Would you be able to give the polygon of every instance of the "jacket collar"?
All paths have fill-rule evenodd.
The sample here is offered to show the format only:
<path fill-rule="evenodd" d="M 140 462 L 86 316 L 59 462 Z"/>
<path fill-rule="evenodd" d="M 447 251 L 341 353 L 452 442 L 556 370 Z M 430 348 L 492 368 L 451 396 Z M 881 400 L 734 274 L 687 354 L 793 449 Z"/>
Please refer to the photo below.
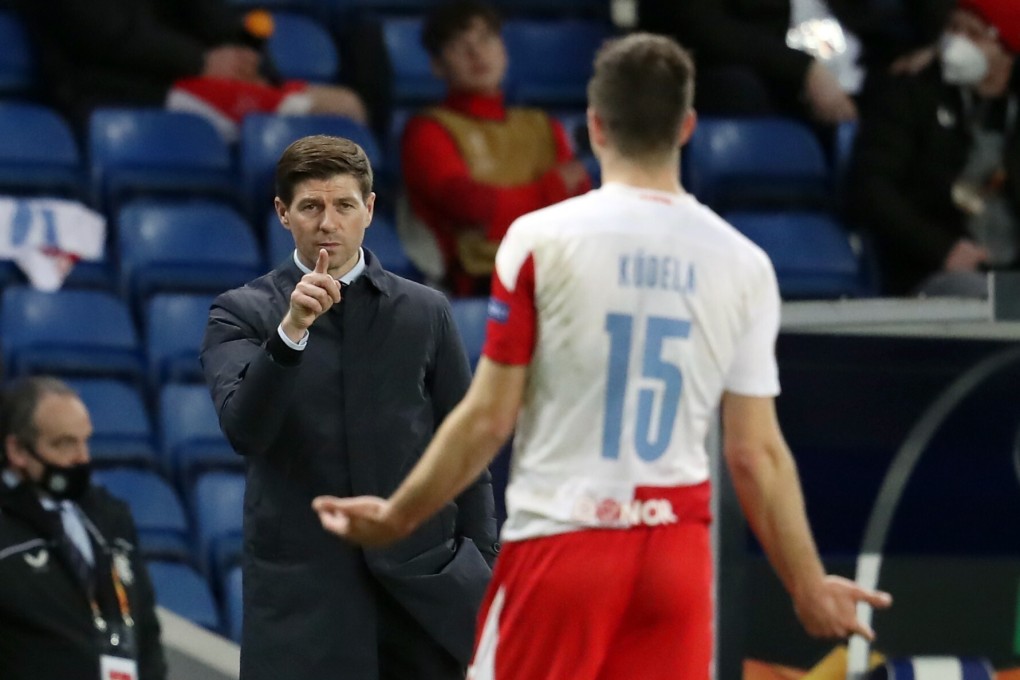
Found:
<path fill-rule="evenodd" d="M 363 245 L 362 249 L 365 259 L 365 268 L 357 280 L 365 280 L 373 287 L 383 295 L 389 296 L 391 292 L 391 282 L 388 274 L 372 251 Z M 297 264 L 293 256 L 289 255 L 284 262 L 279 265 L 276 270 L 285 280 L 294 286 L 301 279 L 304 274 Z"/>

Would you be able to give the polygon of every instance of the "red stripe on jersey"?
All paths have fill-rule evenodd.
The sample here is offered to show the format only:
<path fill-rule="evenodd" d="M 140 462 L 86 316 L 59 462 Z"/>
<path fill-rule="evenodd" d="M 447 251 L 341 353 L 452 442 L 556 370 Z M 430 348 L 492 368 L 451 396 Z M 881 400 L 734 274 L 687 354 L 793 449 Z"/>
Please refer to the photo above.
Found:
<path fill-rule="evenodd" d="M 537 312 L 535 306 L 535 281 L 533 256 L 529 254 L 519 270 L 514 292 L 510 292 L 504 287 L 497 273 L 492 276 L 491 295 L 485 345 L 482 354 L 496 362 L 513 365 L 524 365 L 530 363 L 535 348 Z"/>

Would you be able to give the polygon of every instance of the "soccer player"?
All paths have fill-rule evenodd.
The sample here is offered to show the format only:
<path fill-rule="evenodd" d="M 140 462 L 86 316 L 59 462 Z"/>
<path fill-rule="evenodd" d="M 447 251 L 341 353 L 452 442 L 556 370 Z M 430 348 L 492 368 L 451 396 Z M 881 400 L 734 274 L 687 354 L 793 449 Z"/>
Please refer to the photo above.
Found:
<path fill-rule="evenodd" d="M 692 103 L 693 64 L 687 53 L 669 38 L 635 33 L 601 48 L 589 88 L 589 132 L 606 181 L 601 189 L 518 218 L 498 250 L 484 356 L 466 396 L 445 421 L 419 463 L 391 498 L 319 498 L 313 503 L 325 528 L 366 546 L 382 544 L 405 535 L 478 475 L 517 425 L 502 549 L 482 612 L 471 673 L 473 679 L 526 680 L 709 679 L 712 655 L 709 463 L 704 440 L 717 406 L 721 403 L 725 456 L 747 518 L 788 591 L 806 631 L 817 636 L 874 635 L 854 614 L 859 600 L 883 608 L 891 597 L 825 573 L 808 526 L 795 463 L 778 426 L 773 399 L 779 389 L 774 351 L 781 300 L 768 256 L 683 189 L 678 176 L 679 149 L 696 127 Z"/>

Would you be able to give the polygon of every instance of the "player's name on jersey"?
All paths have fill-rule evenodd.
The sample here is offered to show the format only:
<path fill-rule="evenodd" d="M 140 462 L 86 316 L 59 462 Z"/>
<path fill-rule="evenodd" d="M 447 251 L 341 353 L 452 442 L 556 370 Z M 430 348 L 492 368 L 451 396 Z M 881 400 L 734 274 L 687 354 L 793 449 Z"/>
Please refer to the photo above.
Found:
<path fill-rule="evenodd" d="M 693 263 L 683 261 L 673 256 L 652 254 L 639 250 L 634 252 L 620 255 L 618 259 L 618 286 L 625 288 L 638 288 L 674 291 L 684 295 L 692 295 L 695 291 L 696 276 Z"/>

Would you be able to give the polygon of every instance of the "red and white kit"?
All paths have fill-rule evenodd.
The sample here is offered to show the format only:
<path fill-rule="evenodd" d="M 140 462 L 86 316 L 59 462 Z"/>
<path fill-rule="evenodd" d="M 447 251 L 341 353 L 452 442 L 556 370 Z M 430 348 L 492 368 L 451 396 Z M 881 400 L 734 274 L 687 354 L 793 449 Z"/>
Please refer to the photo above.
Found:
<path fill-rule="evenodd" d="M 780 391 L 773 346 L 778 332 L 780 299 L 772 266 L 764 252 L 691 196 L 610 185 L 519 218 L 510 228 L 498 251 L 484 355 L 496 362 L 529 366 L 527 388 L 516 430 L 501 554 L 480 620 L 476 652 L 469 677 L 480 680 L 709 678 L 711 657 L 711 561 L 709 543 L 709 464 L 704 440 L 723 391 L 752 396 L 774 396 Z"/>

